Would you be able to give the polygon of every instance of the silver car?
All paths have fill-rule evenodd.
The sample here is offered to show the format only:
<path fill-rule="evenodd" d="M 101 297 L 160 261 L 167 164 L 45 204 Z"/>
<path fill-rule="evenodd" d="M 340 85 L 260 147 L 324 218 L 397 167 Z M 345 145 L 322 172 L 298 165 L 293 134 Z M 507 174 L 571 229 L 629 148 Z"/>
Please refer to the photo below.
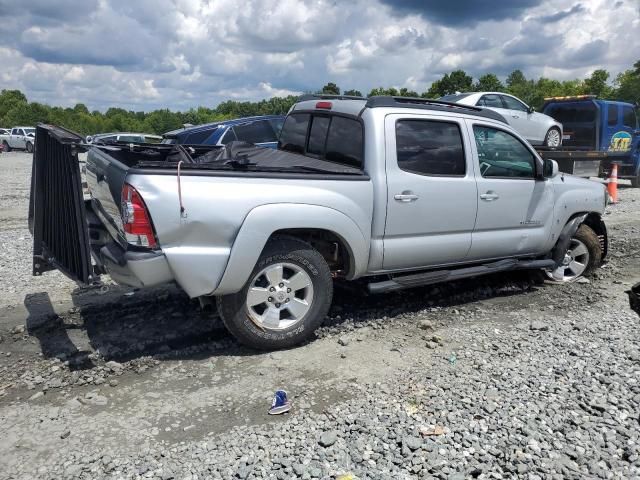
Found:
<path fill-rule="evenodd" d="M 511 126 L 529 141 L 533 145 L 542 145 L 548 147 L 560 147 L 562 142 L 562 125 L 551 117 L 541 113 L 537 113 L 533 107 L 527 105 L 515 96 L 499 92 L 470 92 L 444 96 L 439 99 L 467 105 L 478 106 L 494 110 L 501 114 Z"/>

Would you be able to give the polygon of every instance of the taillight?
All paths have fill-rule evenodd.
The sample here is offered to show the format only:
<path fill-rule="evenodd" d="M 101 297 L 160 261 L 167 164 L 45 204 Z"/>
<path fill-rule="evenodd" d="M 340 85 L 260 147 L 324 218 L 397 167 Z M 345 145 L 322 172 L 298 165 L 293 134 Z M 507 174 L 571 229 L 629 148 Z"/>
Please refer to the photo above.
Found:
<path fill-rule="evenodd" d="M 153 248 L 157 246 L 152 224 L 144 202 L 139 193 L 130 185 L 125 183 L 122 190 L 121 215 L 124 229 L 128 242 L 135 245 Z"/>
<path fill-rule="evenodd" d="M 316 103 L 316 109 L 324 109 L 331 110 L 332 108 L 332 102 L 326 101 L 320 101 Z"/>

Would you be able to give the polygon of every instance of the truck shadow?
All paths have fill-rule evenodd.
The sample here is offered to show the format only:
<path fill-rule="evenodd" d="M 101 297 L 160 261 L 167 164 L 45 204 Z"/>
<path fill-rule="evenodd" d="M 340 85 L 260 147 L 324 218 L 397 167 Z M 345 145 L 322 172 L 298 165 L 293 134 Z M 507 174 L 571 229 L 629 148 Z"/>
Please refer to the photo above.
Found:
<path fill-rule="evenodd" d="M 216 355 L 253 355 L 259 353 L 239 346 L 226 330 L 212 308 L 202 309 L 197 301 L 192 300 L 176 288 L 124 292 L 117 287 L 113 295 L 104 295 L 79 289 L 72 294 L 75 307 L 61 314 L 56 313 L 46 292 L 26 295 L 24 303 L 28 311 L 27 332 L 38 340 L 44 357 L 68 360 L 71 369 L 81 370 L 93 368 L 98 357 L 105 361 L 114 360 L 121 362 L 147 357 L 164 360 L 207 358 Z M 397 315 L 417 313 L 431 307 L 444 307 L 462 305 L 487 298 L 521 294 L 536 287 L 531 275 L 525 272 L 513 272 L 407 290 L 390 294 L 366 296 L 358 285 L 351 285 L 347 288 L 337 285 L 333 305 L 324 327 L 338 327 L 345 322 L 358 323 L 388 317 L 390 323 Z"/>

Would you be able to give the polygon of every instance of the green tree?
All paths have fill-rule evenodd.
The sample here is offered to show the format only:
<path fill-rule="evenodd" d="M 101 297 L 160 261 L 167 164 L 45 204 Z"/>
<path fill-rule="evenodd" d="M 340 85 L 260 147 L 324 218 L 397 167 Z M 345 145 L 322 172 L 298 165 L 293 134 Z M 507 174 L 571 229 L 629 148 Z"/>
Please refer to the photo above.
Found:
<path fill-rule="evenodd" d="M 508 75 L 506 82 L 507 88 L 507 92 L 523 100 L 524 102 L 537 108 L 540 106 L 539 101 L 539 96 L 536 95 L 536 86 L 534 81 L 526 79 L 521 70 L 515 70 Z"/>
<path fill-rule="evenodd" d="M 478 78 L 478 82 L 474 85 L 474 90 L 482 92 L 482 91 L 489 92 L 500 92 L 504 91 L 504 86 L 497 76 L 492 73 L 487 73 Z"/>
<path fill-rule="evenodd" d="M 619 74 L 614 81 L 615 89 L 614 94 L 617 99 L 633 103 L 640 101 L 640 60 L 634 64 L 634 68 L 625 71 Z"/>
<path fill-rule="evenodd" d="M 435 98 L 459 92 L 466 92 L 473 91 L 473 79 L 464 70 L 457 70 L 444 75 L 442 79 L 434 81 L 426 93 L 426 97 Z"/>
<path fill-rule="evenodd" d="M 612 93 L 612 89 L 607 83 L 610 76 L 609 72 L 603 69 L 597 69 L 592 73 L 590 77 L 584 80 L 584 89 L 587 94 L 595 95 L 599 98 L 609 98 Z"/>
<path fill-rule="evenodd" d="M 323 86 L 320 92 L 319 93 L 327 94 L 340 95 L 340 89 L 335 83 L 331 82 L 330 82 Z"/>
<path fill-rule="evenodd" d="M 399 96 L 399 92 L 396 88 L 392 87 L 391 88 L 377 87 L 379 88 L 374 88 L 369 92 L 368 97 L 377 96 Z"/>
<path fill-rule="evenodd" d="M 357 96 L 361 97 L 363 96 L 361 92 L 360 91 L 355 89 L 350 89 L 352 90 L 347 90 L 343 92 L 344 95 L 351 96 Z"/>

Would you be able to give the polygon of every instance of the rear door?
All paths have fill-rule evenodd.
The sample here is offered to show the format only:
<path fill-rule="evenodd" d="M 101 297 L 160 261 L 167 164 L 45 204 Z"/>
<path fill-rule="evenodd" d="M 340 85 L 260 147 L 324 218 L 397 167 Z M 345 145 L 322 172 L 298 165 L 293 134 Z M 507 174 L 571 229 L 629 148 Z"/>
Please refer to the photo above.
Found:
<path fill-rule="evenodd" d="M 384 238 L 384 253 L 383 268 L 388 270 L 416 268 L 464 262 L 471 246 L 471 236 L 475 221 L 478 200 L 469 140 L 463 120 L 458 118 L 395 114 L 385 117 L 385 130 L 387 186 L 387 213 Z"/>
<path fill-rule="evenodd" d="M 536 180 L 536 164 L 539 160 L 529 145 L 523 140 L 505 129 L 473 120 L 467 124 L 475 140 L 472 145 L 473 155 L 476 160 L 478 199 L 477 219 L 472 237 L 472 244 L 469 256 L 469 260 L 483 260 L 541 253 L 547 249 L 550 238 L 554 203 L 553 186 L 550 180 Z"/>

